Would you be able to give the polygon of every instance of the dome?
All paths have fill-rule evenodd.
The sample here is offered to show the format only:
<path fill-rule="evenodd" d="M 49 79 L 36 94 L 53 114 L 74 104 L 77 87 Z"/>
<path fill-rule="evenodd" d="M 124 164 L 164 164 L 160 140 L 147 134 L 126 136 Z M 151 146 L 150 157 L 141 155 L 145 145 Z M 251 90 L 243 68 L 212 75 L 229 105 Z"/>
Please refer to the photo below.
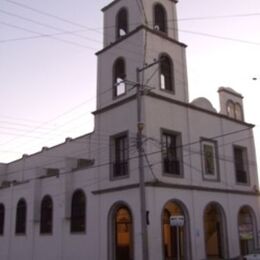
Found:
<path fill-rule="evenodd" d="M 193 105 L 200 108 L 213 112 L 217 113 L 217 111 L 213 106 L 209 100 L 203 97 L 200 97 L 195 99 L 190 103 Z"/>

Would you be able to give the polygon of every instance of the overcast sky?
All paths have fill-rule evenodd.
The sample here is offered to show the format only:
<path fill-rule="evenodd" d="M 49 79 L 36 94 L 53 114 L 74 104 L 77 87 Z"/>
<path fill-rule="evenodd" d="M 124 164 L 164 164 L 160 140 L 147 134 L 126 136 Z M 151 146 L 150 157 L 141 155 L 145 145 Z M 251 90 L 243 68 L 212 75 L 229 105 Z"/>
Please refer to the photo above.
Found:
<path fill-rule="evenodd" d="M 0 0 L 0 137 L 0 162 L 7 162 L 21 157 L 24 153 L 29 154 L 40 150 L 42 146 L 50 146 L 62 142 L 67 136 L 75 137 L 93 130 L 93 118 L 90 112 L 95 110 L 96 77 L 96 59 L 95 52 L 102 48 L 102 28 L 103 24 L 101 8 L 111 2 L 107 0 L 88 1 L 84 0 L 64 0 L 60 1 L 46 0 Z M 190 101 L 200 96 L 208 98 L 216 109 L 219 110 L 217 89 L 221 86 L 231 87 L 244 95 L 245 118 L 247 122 L 256 124 L 255 133 L 258 159 L 260 155 L 260 43 L 260 0 L 180 0 L 178 4 L 179 34 L 180 41 L 188 45 L 187 56 L 189 83 Z M 252 77 L 259 77 L 255 82 Z M 57 16 L 64 19 L 53 18 Z"/>

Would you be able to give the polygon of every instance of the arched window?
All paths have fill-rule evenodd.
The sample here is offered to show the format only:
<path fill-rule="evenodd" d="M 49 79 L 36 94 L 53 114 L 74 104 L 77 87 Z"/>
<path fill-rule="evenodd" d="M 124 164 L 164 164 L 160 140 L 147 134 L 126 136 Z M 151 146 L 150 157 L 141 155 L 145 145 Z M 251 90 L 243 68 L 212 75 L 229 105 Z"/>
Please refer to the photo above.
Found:
<path fill-rule="evenodd" d="M 132 216 L 130 211 L 127 206 L 123 205 L 119 205 L 113 210 L 112 217 L 112 224 L 113 228 L 112 233 L 112 240 L 110 237 L 110 244 L 113 248 L 113 255 L 111 259 L 116 260 L 132 260 L 133 258 L 133 231 Z"/>
<path fill-rule="evenodd" d="M 118 13 L 116 19 L 116 35 L 117 39 L 124 36 L 128 33 L 128 17 L 127 10 L 124 8 L 122 8 Z"/>
<path fill-rule="evenodd" d="M 226 259 L 228 254 L 227 241 L 226 225 L 226 221 L 223 208 L 217 203 L 211 201 L 206 207 L 204 211 L 204 229 L 205 249 L 206 259 L 213 257 L 217 259 Z"/>
<path fill-rule="evenodd" d="M 162 90 L 173 91 L 174 91 L 173 80 L 173 65 L 171 59 L 166 55 L 162 55 L 160 58 L 160 87 Z"/>
<path fill-rule="evenodd" d="M 43 234 L 50 234 L 52 233 L 53 221 L 53 204 L 52 200 L 50 196 L 46 195 L 42 200 L 41 205 L 41 210 L 40 229 L 40 233 Z"/>
<path fill-rule="evenodd" d="M 163 251 L 163 258 L 161 258 L 165 260 L 172 259 L 190 259 L 190 245 L 189 222 L 189 218 L 188 213 L 185 206 L 181 202 L 177 201 L 168 201 L 164 207 L 162 213 L 162 229 Z M 170 223 L 170 216 L 183 216 L 184 220 L 184 226 L 172 226 Z"/>
<path fill-rule="evenodd" d="M 226 104 L 227 110 L 227 115 L 232 118 L 235 118 L 235 105 L 233 101 L 229 100 L 228 102 L 227 100 L 227 106 Z"/>
<path fill-rule="evenodd" d="M 18 202 L 17 206 L 16 215 L 16 222 L 15 233 L 21 235 L 26 233 L 26 222 L 27 208 L 26 203 L 24 199 L 20 199 Z"/>
<path fill-rule="evenodd" d="M 70 228 L 72 233 L 75 232 L 85 232 L 86 226 L 86 198 L 84 192 L 80 190 L 78 190 L 73 193 L 71 204 L 71 217 Z"/>
<path fill-rule="evenodd" d="M 256 234 L 256 226 L 255 215 L 252 209 L 248 206 L 244 206 L 239 210 L 238 217 L 238 227 L 239 235 L 240 249 L 241 255 L 245 255 L 249 253 L 255 248 Z"/>
<path fill-rule="evenodd" d="M 4 227 L 5 213 L 5 208 L 3 204 L 1 202 L 0 207 L 0 235 L 3 235 L 4 233 Z"/>
<path fill-rule="evenodd" d="M 123 58 L 118 58 L 115 62 L 113 68 L 113 82 L 114 96 L 116 97 L 121 95 L 125 93 L 126 92 L 126 88 L 125 83 L 124 81 L 126 76 L 125 69 L 125 62 Z"/>
<path fill-rule="evenodd" d="M 162 32 L 167 33 L 167 17 L 166 12 L 164 8 L 161 4 L 156 4 L 154 7 L 154 29 L 159 31 Z"/>
<path fill-rule="evenodd" d="M 243 120 L 243 114 L 241 106 L 239 103 L 236 103 L 235 106 L 235 118 L 238 120 Z"/>

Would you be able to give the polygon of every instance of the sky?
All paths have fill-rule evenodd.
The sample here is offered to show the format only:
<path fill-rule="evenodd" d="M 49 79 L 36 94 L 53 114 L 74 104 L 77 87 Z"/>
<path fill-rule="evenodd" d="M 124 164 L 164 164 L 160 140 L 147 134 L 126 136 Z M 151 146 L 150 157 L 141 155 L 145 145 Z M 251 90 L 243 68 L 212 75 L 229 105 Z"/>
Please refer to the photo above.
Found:
<path fill-rule="evenodd" d="M 0 0 L 0 162 L 9 162 L 16 159 L 21 158 L 22 154 L 30 154 L 40 150 L 44 146 L 50 147 L 64 141 L 66 137 L 77 137 L 93 130 L 93 117 L 91 112 L 95 110 L 96 78 L 96 58 L 95 53 L 102 48 L 102 31 L 103 21 L 101 8 L 108 4 L 109 0 L 88 1 L 84 0 L 64 0 L 60 1 L 46 0 Z M 243 94 L 244 98 L 244 110 L 246 122 L 256 124 L 254 131 L 259 167 L 260 165 L 260 48 L 260 0 L 180 0 L 177 6 L 179 26 L 179 40 L 188 45 L 187 52 L 187 58 L 190 101 L 198 97 L 203 96 L 210 100 L 215 108 L 219 111 L 218 88 L 222 86 L 230 87 Z"/>

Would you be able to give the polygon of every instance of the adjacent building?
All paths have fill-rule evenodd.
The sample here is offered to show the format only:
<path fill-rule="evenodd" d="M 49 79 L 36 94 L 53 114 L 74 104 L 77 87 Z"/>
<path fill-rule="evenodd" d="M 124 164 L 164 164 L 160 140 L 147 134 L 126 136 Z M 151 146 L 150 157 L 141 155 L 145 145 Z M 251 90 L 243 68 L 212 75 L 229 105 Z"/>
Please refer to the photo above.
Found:
<path fill-rule="evenodd" d="M 6 164 L 0 164 L 0 260 L 86 260 L 141 260 L 143 237 L 140 206 L 140 171 L 138 147 L 143 161 L 145 206 L 149 260 L 160 260 L 184 259 L 188 260 L 213 259 L 234 259 L 259 246 L 259 190 L 253 132 L 253 125 L 245 121 L 242 95 L 229 88 L 219 87 L 220 111 L 219 113 L 205 97 L 189 102 L 186 59 L 185 55 L 186 45 L 179 41 L 176 11 L 177 0 L 116 0 L 103 8 L 104 18 L 104 48 L 97 53 L 98 62 L 97 85 L 97 107 L 95 113 L 95 130 L 91 133 L 74 139 L 68 138 L 63 143 L 51 148 L 45 147 L 39 152 Z M 169 219 L 173 216 L 184 217 L 184 225 L 179 227 L 173 226 Z M 142 130 L 141 143 L 137 141 L 137 130 Z"/>

